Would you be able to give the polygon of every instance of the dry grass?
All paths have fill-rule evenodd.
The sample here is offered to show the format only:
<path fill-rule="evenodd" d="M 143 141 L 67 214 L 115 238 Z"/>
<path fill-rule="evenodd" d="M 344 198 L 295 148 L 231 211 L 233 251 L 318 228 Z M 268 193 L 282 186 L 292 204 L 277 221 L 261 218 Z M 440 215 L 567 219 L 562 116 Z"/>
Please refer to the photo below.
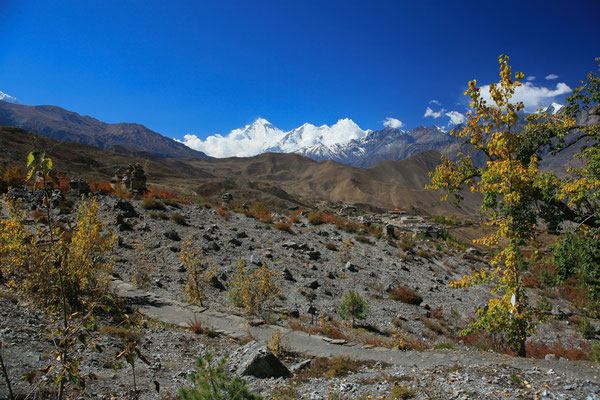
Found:
<path fill-rule="evenodd" d="M 197 316 L 193 316 L 195 317 L 187 323 L 189 327 L 195 334 L 204 335 L 212 338 L 219 336 L 219 333 L 215 331 L 212 327 L 207 326 L 200 321 Z"/>
<path fill-rule="evenodd" d="M 178 213 L 175 213 L 171 215 L 170 220 L 174 223 L 179 225 L 186 226 L 188 225 L 186 217 Z"/>
<path fill-rule="evenodd" d="M 413 289 L 402 285 L 398 283 L 395 289 L 389 293 L 389 297 L 394 300 L 400 301 L 407 304 L 418 305 L 422 304 L 423 298 Z"/>
<path fill-rule="evenodd" d="M 147 198 L 149 199 L 145 199 L 141 202 L 140 207 L 146 210 L 154 210 L 165 211 L 166 209 L 165 205 L 160 201 L 153 199 Z"/>
<path fill-rule="evenodd" d="M 333 251 L 338 251 L 338 247 L 334 243 L 330 242 L 328 242 L 324 245 L 326 249 Z"/>

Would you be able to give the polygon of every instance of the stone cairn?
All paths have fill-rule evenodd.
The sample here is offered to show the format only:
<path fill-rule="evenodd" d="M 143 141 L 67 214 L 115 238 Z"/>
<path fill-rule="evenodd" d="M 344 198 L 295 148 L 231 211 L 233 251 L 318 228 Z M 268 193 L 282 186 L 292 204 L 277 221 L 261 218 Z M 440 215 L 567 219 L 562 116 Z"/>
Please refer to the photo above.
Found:
<path fill-rule="evenodd" d="M 129 164 L 127 168 L 118 168 L 110 182 L 111 186 L 114 190 L 122 189 L 127 190 L 133 193 L 140 194 L 147 192 L 146 182 L 147 178 L 143 168 L 139 162 L 133 165 Z"/>
<path fill-rule="evenodd" d="M 221 197 L 222 205 L 224 207 L 230 206 L 231 205 L 233 200 L 233 196 L 230 193 L 226 192 L 227 193 L 223 193 Z"/>

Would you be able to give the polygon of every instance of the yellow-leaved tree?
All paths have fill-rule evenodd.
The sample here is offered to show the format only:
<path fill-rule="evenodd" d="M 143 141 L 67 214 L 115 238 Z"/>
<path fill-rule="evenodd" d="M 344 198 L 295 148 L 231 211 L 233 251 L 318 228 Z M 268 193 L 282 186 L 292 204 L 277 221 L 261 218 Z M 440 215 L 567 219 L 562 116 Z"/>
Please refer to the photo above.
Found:
<path fill-rule="evenodd" d="M 469 82 L 468 88 L 465 92 L 471 99 L 467 122 L 462 130 L 452 132 L 472 145 L 475 150 L 484 153 L 487 159 L 484 165 L 478 167 L 469 156 L 459 155 L 459 160 L 453 161 L 446 157 L 431 176 L 430 189 L 441 189 L 454 194 L 460 200 L 460 191 L 467 188 L 482 195 L 482 208 L 494 232 L 476 241 L 481 244 L 499 248 L 491 260 L 492 268 L 483 268 L 451 284 L 455 287 L 465 287 L 483 283 L 493 284 L 492 296 L 486 308 L 477 310 L 478 318 L 461 334 L 468 334 L 478 330 L 505 334 L 508 343 L 519 356 L 526 356 L 526 339 L 535 331 L 535 325 L 524 288 L 520 268 L 523 257 L 523 247 L 534 245 L 538 231 L 538 218 L 543 218 L 553 230 L 559 227 L 559 222 L 571 209 L 557 196 L 561 185 L 555 173 L 539 171 L 539 163 L 541 156 L 558 147 L 561 141 L 575 126 L 575 119 L 565 114 L 538 113 L 532 116 L 526 128 L 518 127 L 519 113 L 524 107 L 521 102 L 512 102 L 511 98 L 525 76 L 519 72 L 513 74 L 506 55 L 501 55 L 499 59 L 500 71 L 500 82 L 489 85 L 489 94 L 482 93 L 475 80 Z"/>

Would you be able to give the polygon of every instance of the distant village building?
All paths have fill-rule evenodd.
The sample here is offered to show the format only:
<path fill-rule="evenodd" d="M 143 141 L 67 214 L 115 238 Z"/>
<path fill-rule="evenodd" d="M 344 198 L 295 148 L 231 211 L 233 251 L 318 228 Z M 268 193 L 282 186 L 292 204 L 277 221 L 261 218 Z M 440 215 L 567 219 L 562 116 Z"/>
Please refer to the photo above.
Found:
<path fill-rule="evenodd" d="M 111 187 L 116 190 L 118 189 L 122 189 L 130 191 L 134 193 L 145 193 L 147 190 L 146 183 L 147 179 L 143 167 L 138 163 L 133 165 L 129 164 L 127 168 L 118 168 L 115 172 L 115 176 L 110 180 Z"/>

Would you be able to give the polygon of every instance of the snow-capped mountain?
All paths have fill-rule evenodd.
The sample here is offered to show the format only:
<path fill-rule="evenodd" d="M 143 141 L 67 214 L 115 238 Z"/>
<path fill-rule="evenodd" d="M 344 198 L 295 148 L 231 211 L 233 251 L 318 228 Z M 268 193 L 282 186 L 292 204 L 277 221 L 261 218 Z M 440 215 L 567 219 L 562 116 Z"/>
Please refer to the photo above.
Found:
<path fill-rule="evenodd" d="M 17 98 L 13 96 L 7 94 L 0 91 L 0 101 L 3 101 L 16 104 L 21 104 Z"/>
<path fill-rule="evenodd" d="M 543 109 L 543 111 L 549 114 L 554 115 L 555 115 L 563 111 L 564 107 L 565 106 L 554 102 L 552 102 L 549 106 Z"/>
<path fill-rule="evenodd" d="M 371 132 L 364 137 L 351 140 L 345 143 L 335 144 L 331 146 L 311 146 L 294 151 L 297 153 L 319 161 L 324 160 L 332 160 L 351 165 L 363 167 L 368 167 L 384 160 L 400 160 L 417 153 L 428 150 L 437 150 L 456 141 L 456 138 L 437 126 L 419 127 L 409 130 L 405 130 L 388 127 L 382 130 Z"/>
<path fill-rule="evenodd" d="M 259 118 L 251 124 L 235 130 L 224 136 L 218 134 L 210 136 L 203 140 L 199 139 L 196 135 L 185 135 L 182 143 L 194 149 L 202 151 L 215 157 L 229 157 L 233 156 L 242 157 L 252 156 L 266 152 L 281 152 L 290 153 L 306 147 L 323 146 L 328 148 L 337 144 L 364 137 L 370 132 L 362 129 L 353 121 L 349 119 L 341 119 L 331 126 L 326 125 L 318 126 L 306 123 L 299 127 L 287 132 L 273 126 L 267 119 Z"/>

